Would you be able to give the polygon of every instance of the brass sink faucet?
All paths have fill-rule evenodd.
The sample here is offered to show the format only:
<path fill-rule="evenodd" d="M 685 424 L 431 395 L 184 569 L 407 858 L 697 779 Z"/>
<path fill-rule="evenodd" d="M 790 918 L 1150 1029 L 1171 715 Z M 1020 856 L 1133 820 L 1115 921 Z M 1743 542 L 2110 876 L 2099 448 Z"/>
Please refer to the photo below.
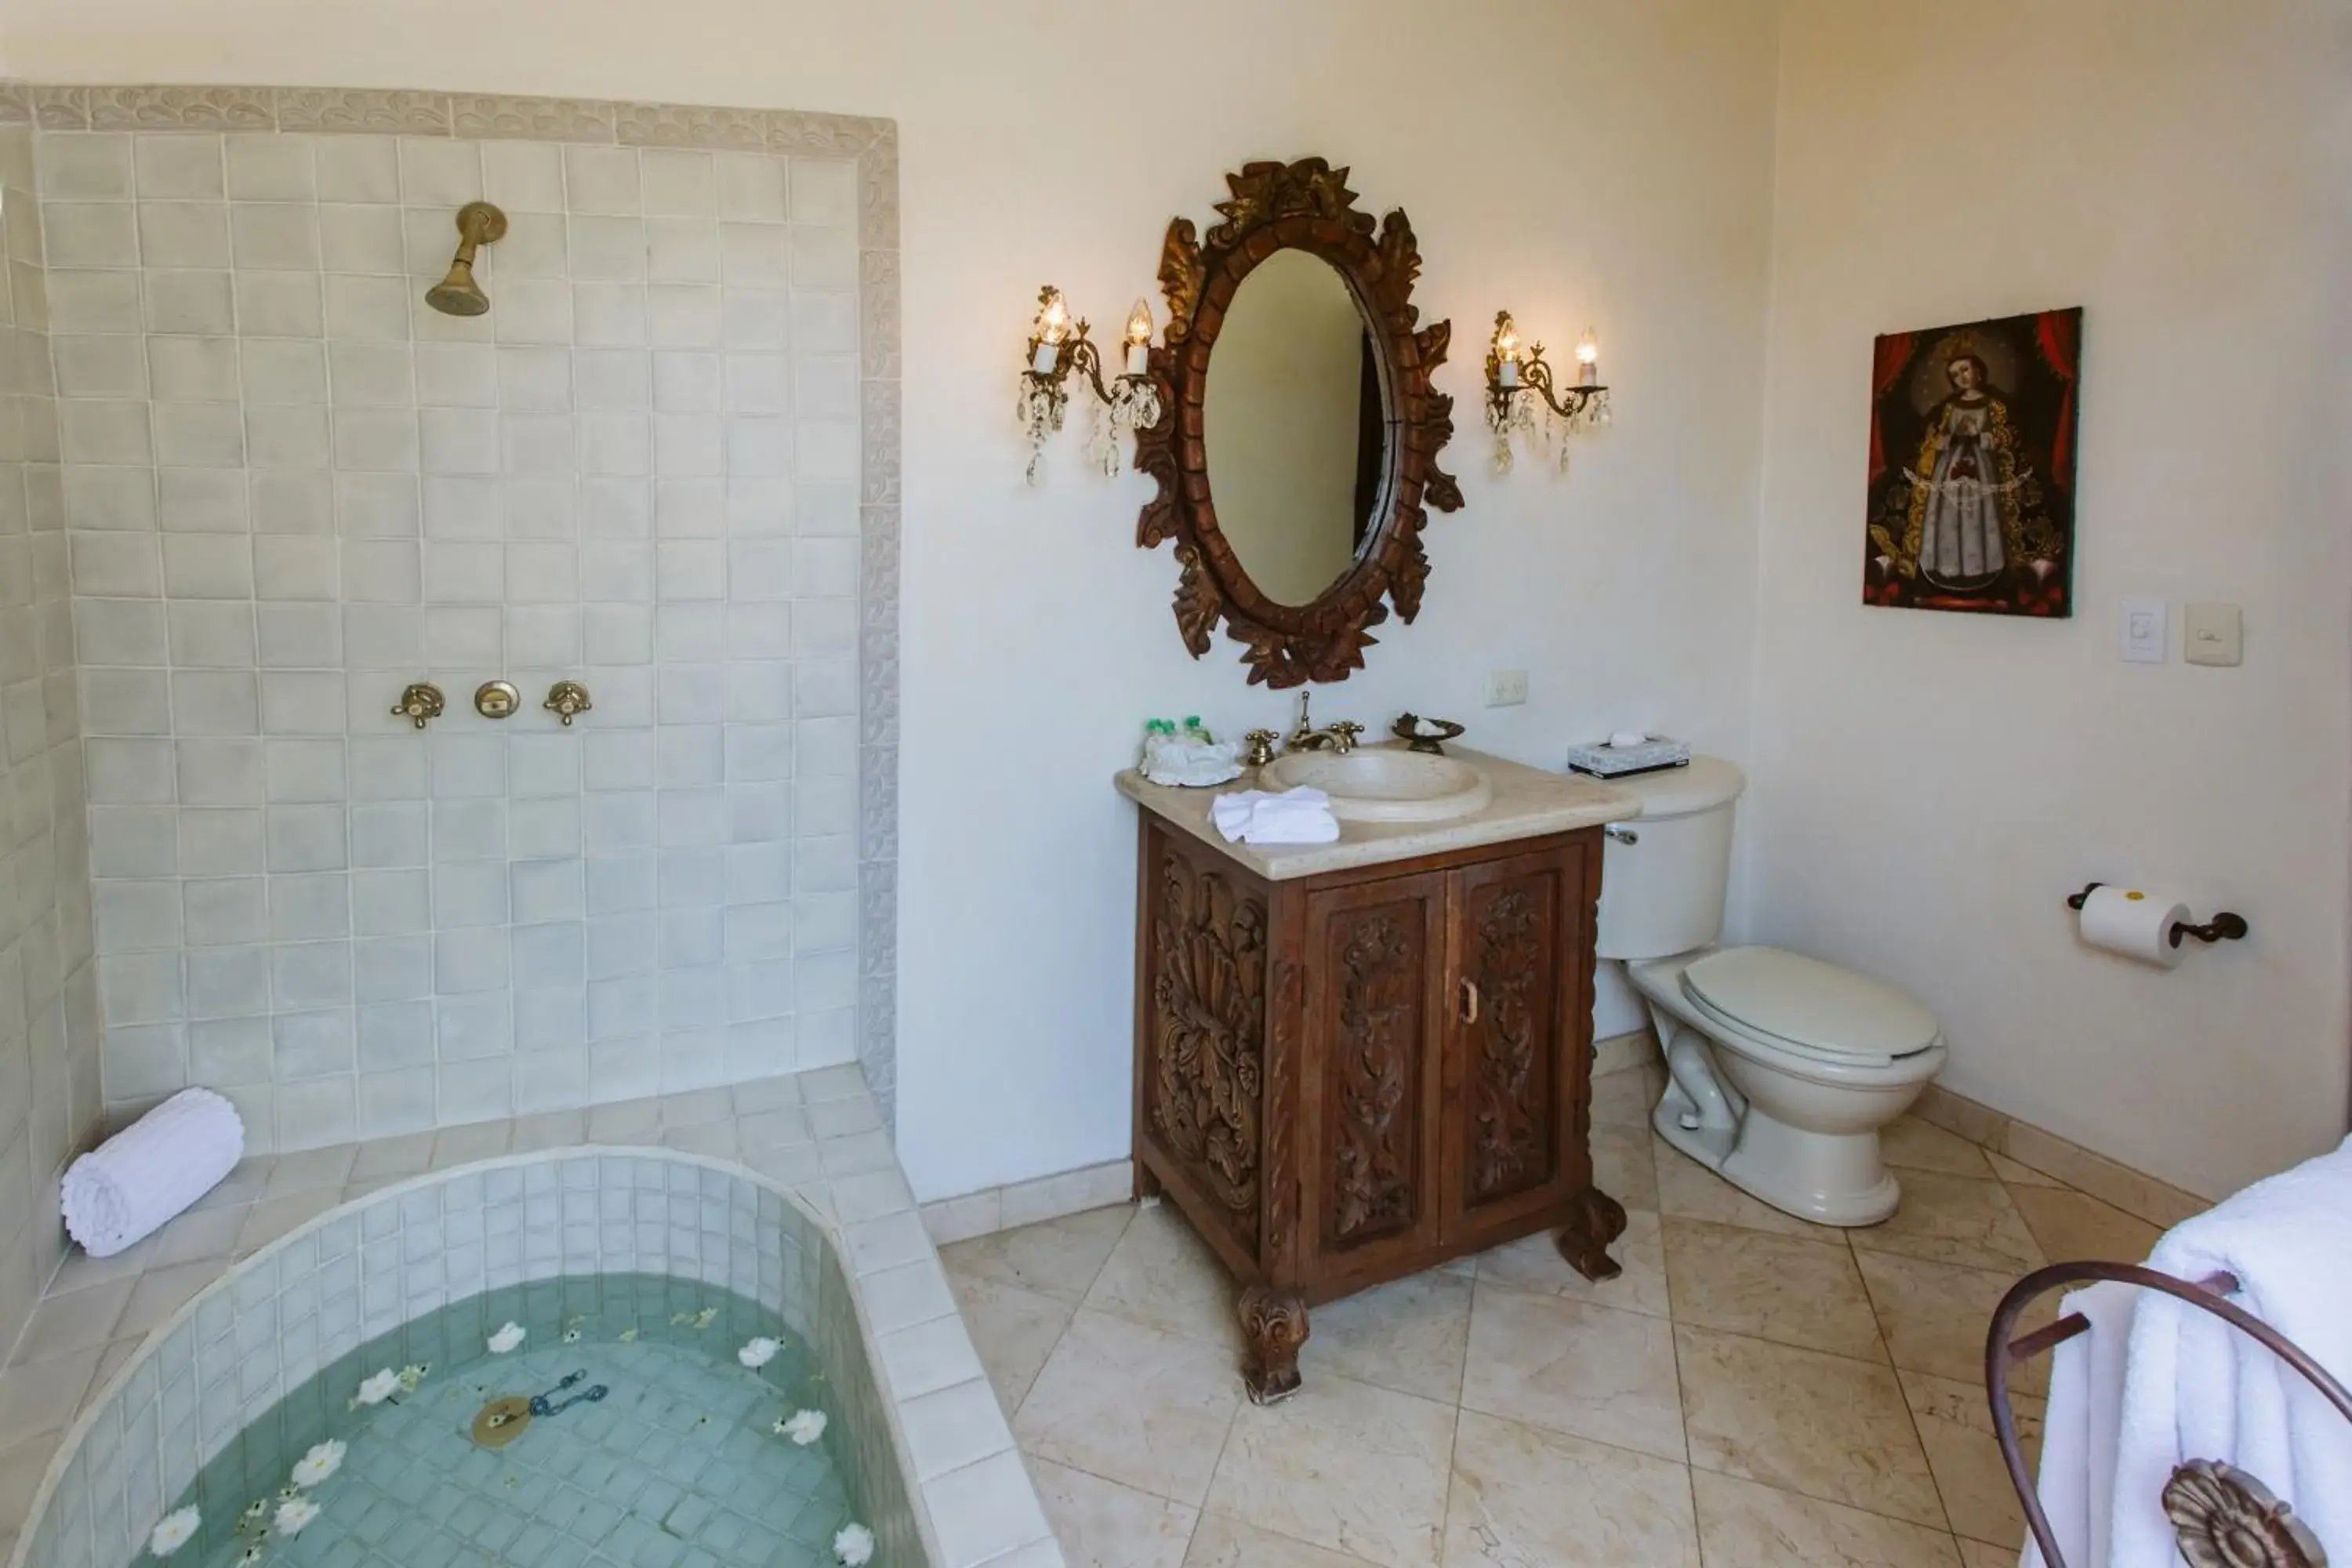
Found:
<path fill-rule="evenodd" d="M 1363 725 L 1342 720 L 1320 729 L 1312 726 L 1309 710 L 1309 694 L 1301 690 L 1297 724 L 1285 741 L 1286 749 L 1291 751 L 1329 751 L 1343 756 L 1355 749 L 1357 739 L 1363 731 Z"/>

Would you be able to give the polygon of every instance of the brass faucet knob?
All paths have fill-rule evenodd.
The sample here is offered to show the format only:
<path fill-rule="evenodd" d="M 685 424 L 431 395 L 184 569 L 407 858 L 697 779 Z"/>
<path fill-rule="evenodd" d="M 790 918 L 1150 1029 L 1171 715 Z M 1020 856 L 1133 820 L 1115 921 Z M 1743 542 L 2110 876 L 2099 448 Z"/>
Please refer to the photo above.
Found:
<path fill-rule="evenodd" d="M 474 696 L 474 704 L 478 712 L 488 719 L 502 720 L 510 716 L 520 705 L 520 694 L 513 683 L 501 679 L 495 679 L 480 685 Z"/>
<path fill-rule="evenodd" d="M 1274 759 L 1276 746 L 1279 739 L 1276 731 L 1265 729 L 1255 729 L 1246 732 L 1244 739 L 1246 743 L 1245 761 L 1252 767 L 1263 767 Z"/>
<path fill-rule="evenodd" d="M 1328 727 L 1334 739 L 1334 751 L 1343 755 L 1352 751 L 1358 743 L 1358 739 L 1364 731 L 1364 726 L 1354 721 L 1339 721 Z"/>
<path fill-rule="evenodd" d="M 424 730 L 430 721 L 440 716 L 446 706 L 444 695 L 437 687 L 430 683 L 419 682 L 411 684 L 403 690 L 399 701 L 389 710 L 393 716 L 408 718 L 418 731 Z"/>
<path fill-rule="evenodd" d="M 555 682 L 541 707 L 557 714 L 564 726 L 570 726 L 577 714 L 593 710 L 593 702 L 585 687 L 578 682 L 567 679 Z"/>

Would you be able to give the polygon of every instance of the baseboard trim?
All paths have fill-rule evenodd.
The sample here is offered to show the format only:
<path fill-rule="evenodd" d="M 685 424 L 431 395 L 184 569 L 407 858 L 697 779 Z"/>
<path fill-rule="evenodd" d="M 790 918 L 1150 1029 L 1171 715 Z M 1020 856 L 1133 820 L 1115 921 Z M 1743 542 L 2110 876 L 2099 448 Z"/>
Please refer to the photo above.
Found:
<path fill-rule="evenodd" d="M 1977 1144 L 1990 1153 L 2071 1186 L 2150 1224 L 2166 1229 L 2211 1206 L 2209 1201 L 1941 1086 L 1930 1084 L 1913 1109 L 1913 1115 Z M 1596 1076 L 1662 1060 L 1654 1039 L 1646 1029 L 1614 1037 L 1596 1043 Z"/>
<path fill-rule="evenodd" d="M 1990 1152 L 2063 1183 L 2150 1224 L 2168 1229 L 2211 1206 L 2211 1202 L 1938 1085 L 1930 1085 L 1913 1110 L 1917 1117 L 1979 1145 Z"/>
<path fill-rule="evenodd" d="M 1662 1056 L 1654 1034 L 1647 1026 L 1598 1040 L 1594 1044 L 1593 1076 L 1600 1077 L 1661 1061 Z"/>
<path fill-rule="evenodd" d="M 937 1247 L 1128 1201 L 1133 1195 L 1133 1165 L 1130 1160 L 1118 1160 L 931 1202 L 920 1207 L 923 1224 Z M 1655 1042 L 1647 1027 L 1598 1041 L 1595 1045 L 1595 1077 L 1626 1069 L 1660 1059 Z"/>
<path fill-rule="evenodd" d="M 934 1245 L 940 1246 L 1129 1201 L 1133 1194 L 1133 1162 L 1122 1159 L 922 1205 L 919 1214 Z"/>

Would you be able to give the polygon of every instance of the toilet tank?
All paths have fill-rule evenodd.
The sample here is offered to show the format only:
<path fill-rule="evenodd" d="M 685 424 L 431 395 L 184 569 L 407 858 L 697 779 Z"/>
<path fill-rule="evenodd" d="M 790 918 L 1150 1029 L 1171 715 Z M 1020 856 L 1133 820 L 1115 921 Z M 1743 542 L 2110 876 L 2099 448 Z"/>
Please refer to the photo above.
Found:
<path fill-rule="evenodd" d="M 1745 784 L 1739 768 L 1722 759 L 1695 755 L 1687 766 L 1606 783 L 1643 800 L 1643 815 L 1613 829 L 1606 841 L 1602 889 L 1598 913 L 1597 953 L 1601 958 L 1624 960 L 1655 959 L 1695 950 L 1716 941 L 1723 924 L 1735 803 Z"/>

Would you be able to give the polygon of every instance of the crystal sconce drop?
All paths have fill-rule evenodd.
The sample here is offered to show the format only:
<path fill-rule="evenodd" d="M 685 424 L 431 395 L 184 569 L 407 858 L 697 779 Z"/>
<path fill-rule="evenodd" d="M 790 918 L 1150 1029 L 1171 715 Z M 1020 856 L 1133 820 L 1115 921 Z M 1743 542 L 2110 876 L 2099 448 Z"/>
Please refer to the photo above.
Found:
<path fill-rule="evenodd" d="M 1107 476 L 1116 476 L 1124 469 L 1123 445 L 1136 431 L 1156 426 L 1163 412 L 1162 400 L 1149 366 L 1154 322 L 1148 302 L 1137 300 L 1123 333 L 1122 370 L 1105 383 L 1101 353 L 1088 337 L 1088 322 L 1071 318 L 1060 290 L 1049 285 L 1040 290 L 1038 311 L 1028 341 L 1021 383 L 1018 414 L 1030 448 L 1025 475 L 1029 483 L 1037 484 L 1045 442 L 1062 428 L 1069 399 L 1067 382 L 1074 373 L 1082 374 L 1098 401 L 1095 429 L 1089 443 L 1089 457 Z"/>
<path fill-rule="evenodd" d="M 1559 469 L 1567 470 L 1571 435 L 1611 424 L 1609 390 L 1599 378 L 1597 338 L 1588 327 L 1576 347 L 1577 384 L 1558 389 L 1541 343 L 1523 345 L 1509 310 L 1498 311 L 1486 361 L 1486 425 L 1494 438 L 1493 465 L 1496 472 L 1509 472 L 1513 466 L 1512 437 L 1524 434 L 1539 446 L 1548 443 L 1556 449 Z M 1538 422 L 1538 399 L 1543 411 L 1539 431 Z"/>

